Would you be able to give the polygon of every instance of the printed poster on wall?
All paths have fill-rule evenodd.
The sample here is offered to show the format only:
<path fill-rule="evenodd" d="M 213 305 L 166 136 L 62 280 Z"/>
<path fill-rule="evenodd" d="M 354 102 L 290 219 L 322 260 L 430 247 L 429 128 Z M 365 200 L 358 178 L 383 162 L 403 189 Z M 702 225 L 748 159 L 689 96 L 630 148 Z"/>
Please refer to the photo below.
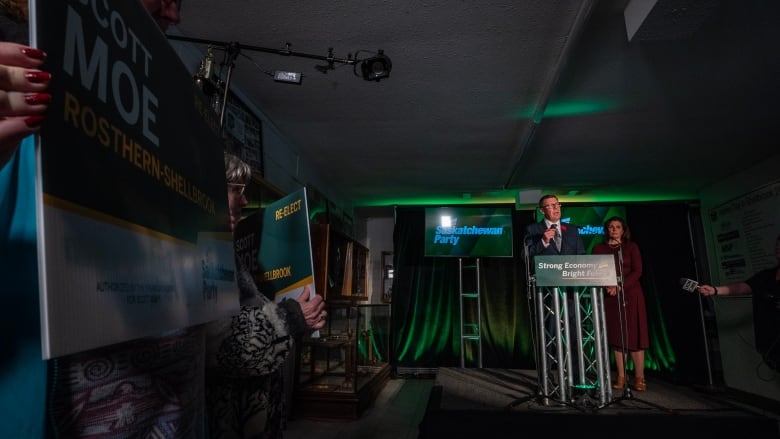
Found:
<path fill-rule="evenodd" d="M 262 129 L 260 120 L 234 95 L 229 93 L 227 103 L 225 107 L 225 118 L 224 125 L 225 131 L 237 141 L 238 145 L 233 152 L 249 164 L 253 171 L 259 175 L 263 175 L 264 171 L 262 157 Z"/>
<path fill-rule="evenodd" d="M 49 358 L 146 336 L 152 336 L 239 312 L 232 235 L 229 231 L 223 155 L 218 118 L 165 37 L 139 1 L 87 2 L 76 0 L 38 1 L 32 5 L 32 43 L 48 53 L 45 69 L 53 74 L 50 90 L 53 96 L 37 150 L 37 204 L 43 358 Z"/>
<path fill-rule="evenodd" d="M 744 281 L 758 271 L 775 266 L 777 262 L 774 251 L 776 239 L 780 234 L 780 180 L 754 190 L 710 210 L 709 214 L 718 270 L 715 274 L 719 277 L 716 283 L 721 284 Z"/>

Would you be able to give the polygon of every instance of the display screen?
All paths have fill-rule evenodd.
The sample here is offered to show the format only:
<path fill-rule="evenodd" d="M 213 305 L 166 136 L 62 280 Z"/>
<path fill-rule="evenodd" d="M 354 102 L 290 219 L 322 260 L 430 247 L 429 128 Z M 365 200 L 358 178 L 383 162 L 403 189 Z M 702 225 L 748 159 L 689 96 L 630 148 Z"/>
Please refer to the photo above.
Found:
<path fill-rule="evenodd" d="M 513 257 L 512 220 L 511 207 L 432 207 L 425 209 L 425 256 L 442 257 Z"/>
<path fill-rule="evenodd" d="M 602 242 L 604 233 L 603 226 L 606 219 L 615 216 L 620 217 L 627 221 L 625 205 L 569 205 L 563 204 L 561 208 L 561 222 L 567 224 L 572 224 L 578 226 L 580 235 L 587 254 L 591 254 L 594 246 L 598 243 Z M 543 217 L 542 213 L 537 208 L 537 220 L 542 221 Z"/>

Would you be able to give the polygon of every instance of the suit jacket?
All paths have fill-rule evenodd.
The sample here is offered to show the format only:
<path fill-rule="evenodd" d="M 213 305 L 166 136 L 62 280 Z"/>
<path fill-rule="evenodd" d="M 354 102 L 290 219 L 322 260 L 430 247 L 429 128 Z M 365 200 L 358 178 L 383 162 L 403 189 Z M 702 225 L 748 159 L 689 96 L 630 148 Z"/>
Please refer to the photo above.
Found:
<path fill-rule="evenodd" d="M 525 245 L 527 245 L 529 259 L 536 255 L 582 255 L 586 254 L 585 248 L 580 236 L 578 226 L 571 224 L 561 223 L 561 249 L 559 252 L 552 241 L 545 249 L 542 239 L 542 235 L 547 229 L 546 223 L 543 219 L 542 221 L 528 225 L 526 229 Z"/>

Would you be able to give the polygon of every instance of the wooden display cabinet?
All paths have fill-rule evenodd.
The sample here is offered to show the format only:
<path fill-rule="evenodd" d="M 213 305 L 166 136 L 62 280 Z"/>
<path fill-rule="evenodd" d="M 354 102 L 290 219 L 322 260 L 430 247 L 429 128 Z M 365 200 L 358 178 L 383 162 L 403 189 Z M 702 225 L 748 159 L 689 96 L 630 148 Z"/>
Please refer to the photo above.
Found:
<path fill-rule="evenodd" d="M 371 305 L 356 305 L 346 302 L 337 304 L 328 303 L 328 326 L 319 332 L 319 338 L 306 337 L 299 343 L 296 368 L 296 379 L 292 415 L 318 419 L 356 419 L 371 405 L 390 377 L 389 352 L 390 308 L 387 304 Z"/>
<path fill-rule="evenodd" d="M 326 301 L 338 300 L 357 301 L 368 301 L 368 274 L 369 250 L 359 242 L 331 228 L 326 224 L 311 224 L 312 246 L 313 261 L 315 273 L 315 286 L 317 293 L 322 295 Z"/>

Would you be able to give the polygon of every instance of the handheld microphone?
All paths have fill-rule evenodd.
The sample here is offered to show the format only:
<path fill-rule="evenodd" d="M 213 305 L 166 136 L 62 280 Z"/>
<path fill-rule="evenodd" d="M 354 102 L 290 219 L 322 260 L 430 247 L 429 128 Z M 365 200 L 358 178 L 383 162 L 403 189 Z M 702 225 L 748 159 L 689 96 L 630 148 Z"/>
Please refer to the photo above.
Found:
<path fill-rule="evenodd" d="M 687 278 L 680 278 L 680 283 L 681 287 L 684 291 L 691 292 L 695 292 L 697 287 L 699 286 L 699 282 L 695 281 L 695 280 Z"/>
<path fill-rule="evenodd" d="M 555 246 L 555 248 L 559 253 L 561 250 L 561 241 L 562 239 L 557 223 L 552 223 L 550 227 L 554 232 L 554 236 L 550 243 L 554 242 Z"/>

